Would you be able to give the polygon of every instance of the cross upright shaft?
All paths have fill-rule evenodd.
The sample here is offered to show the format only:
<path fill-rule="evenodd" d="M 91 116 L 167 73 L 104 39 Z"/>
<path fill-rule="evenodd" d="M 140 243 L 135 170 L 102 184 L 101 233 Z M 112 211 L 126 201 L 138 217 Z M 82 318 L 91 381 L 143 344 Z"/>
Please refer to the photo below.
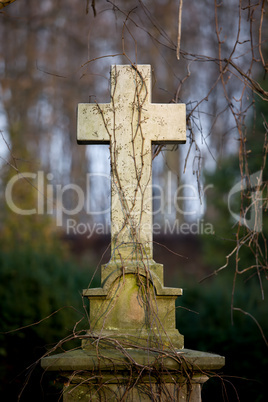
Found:
<path fill-rule="evenodd" d="M 152 227 L 153 221 L 152 198 L 152 143 L 160 144 L 169 143 L 174 144 L 185 143 L 186 137 L 185 104 L 151 104 L 151 65 L 130 66 L 126 65 L 116 65 L 111 67 L 111 102 L 106 104 L 78 104 L 78 143 L 87 144 L 110 144 L 111 170 L 111 232 L 112 240 L 111 256 L 117 260 L 128 260 L 153 259 Z"/>

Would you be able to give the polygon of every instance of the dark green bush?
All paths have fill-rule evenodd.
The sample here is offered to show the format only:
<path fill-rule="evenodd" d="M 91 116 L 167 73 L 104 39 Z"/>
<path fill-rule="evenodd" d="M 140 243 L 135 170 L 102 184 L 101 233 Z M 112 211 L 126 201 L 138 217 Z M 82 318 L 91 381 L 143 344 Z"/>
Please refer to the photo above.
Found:
<path fill-rule="evenodd" d="M 90 272 L 63 258 L 59 250 L 60 255 L 36 252 L 30 248 L 17 248 L 16 250 L 0 251 L 0 312 L 1 316 L 0 351 L 0 378 L 1 384 L 0 389 L 3 400 L 15 401 L 21 389 L 27 381 L 27 375 L 31 372 L 26 369 L 32 366 L 53 344 L 71 334 L 75 323 L 83 318 L 84 312 L 81 294 L 83 288 L 87 286 L 90 278 Z M 40 395 L 41 386 L 40 381 L 41 369 L 37 368 L 34 372 L 30 384 L 22 395 L 22 401 L 30 400 L 28 393 Z M 85 328 L 89 327 L 85 317 L 81 325 Z M 52 396 L 48 400 L 53 401 Z"/>
<path fill-rule="evenodd" d="M 217 401 L 267 401 L 266 377 L 268 362 L 267 345 L 255 321 L 256 319 L 263 332 L 267 335 L 268 331 L 267 310 L 265 302 L 261 300 L 260 286 L 256 278 L 251 278 L 245 283 L 237 282 L 234 300 L 234 307 L 242 309 L 233 313 L 233 323 L 231 318 L 232 288 L 232 278 L 226 274 L 218 276 L 207 282 L 194 286 L 190 284 L 185 284 L 184 296 L 179 301 L 177 312 L 177 325 L 180 331 L 185 337 L 185 347 L 219 354 L 226 357 L 226 364 L 219 377 L 209 380 L 205 385 L 203 391 L 203 402 L 213 402 L 217 394 Z M 242 310 L 248 313 L 245 315 Z"/>

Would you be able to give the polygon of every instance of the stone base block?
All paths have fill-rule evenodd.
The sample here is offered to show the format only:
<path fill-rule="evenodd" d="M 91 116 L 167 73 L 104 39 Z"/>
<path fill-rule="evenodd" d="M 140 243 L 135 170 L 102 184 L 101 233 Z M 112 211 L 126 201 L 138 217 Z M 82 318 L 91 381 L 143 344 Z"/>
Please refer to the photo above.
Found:
<path fill-rule="evenodd" d="M 115 349 L 101 349 L 93 351 L 85 350 L 77 350 L 50 356 L 41 360 L 42 367 L 46 370 L 59 372 L 60 380 L 63 384 L 63 402 L 88 401 L 125 401 L 130 402 L 154 400 L 158 401 L 201 402 L 201 386 L 208 378 L 207 374 L 219 369 L 224 366 L 224 357 L 212 354 L 184 349 L 171 351 L 158 351 L 134 349 Z"/>
<path fill-rule="evenodd" d="M 201 384 L 206 381 L 207 377 L 203 376 L 196 379 L 197 382 L 190 387 L 186 385 L 172 384 L 166 384 L 144 383 L 139 386 L 131 387 L 127 384 L 111 383 L 105 385 L 105 378 L 103 383 L 98 385 L 90 384 L 83 384 L 82 379 L 75 384 L 73 379 L 71 384 L 64 386 L 63 397 L 63 402 L 67 402 L 110 401 L 118 401 L 135 402 L 140 401 L 149 402 L 153 400 L 158 401 L 163 401 L 168 402 L 172 401 L 185 402 L 201 402 Z"/>

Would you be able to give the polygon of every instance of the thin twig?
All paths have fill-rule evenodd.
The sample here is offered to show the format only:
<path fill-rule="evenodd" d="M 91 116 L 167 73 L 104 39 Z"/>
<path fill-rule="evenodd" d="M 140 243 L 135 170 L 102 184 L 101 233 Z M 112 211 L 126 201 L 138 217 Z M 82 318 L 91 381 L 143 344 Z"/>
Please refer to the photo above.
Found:
<path fill-rule="evenodd" d="M 180 59 L 180 55 L 181 37 L 181 24 L 182 14 L 183 0 L 180 0 L 179 10 L 178 15 L 178 29 L 177 46 L 177 50 L 176 52 L 178 61 Z"/>

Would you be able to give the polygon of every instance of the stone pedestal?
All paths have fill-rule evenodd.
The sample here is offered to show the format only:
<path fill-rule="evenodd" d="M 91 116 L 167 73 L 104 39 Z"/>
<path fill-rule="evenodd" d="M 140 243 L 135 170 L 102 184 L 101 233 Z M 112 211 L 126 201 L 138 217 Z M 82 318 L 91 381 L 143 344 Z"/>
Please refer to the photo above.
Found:
<path fill-rule="evenodd" d="M 130 349 L 123 349 L 117 343 L 106 343 L 109 348 L 105 349 L 72 351 L 48 357 L 42 360 L 42 367 L 46 370 L 56 371 L 60 373 L 60 378 L 63 384 L 63 402 L 88 401 L 150 401 L 155 400 L 160 401 L 201 402 L 201 388 L 203 383 L 208 380 L 207 374 L 219 369 L 224 365 L 224 357 L 212 354 L 184 349 L 180 350 L 168 351 L 161 353 L 152 350 Z"/>
<path fill-rule="evenodd" d="M 59 372 L 63 387 L 63 402 L 108 401 L 180 401 L 201 402 L 201 386 L 208 378 L 208 374 L 224 366 L 224 357 L 212 354 L 184 349 L 183 337 L 175 327 L 175 299 L 183 293 L 181 289 L 163 287 L 163 265 L 148 260 L 146 267 L 142 262 L 127 261 L 126 267 L 115 260 L 106 265 L 102 266 L 102 287 L 84 290 L 83 294 L 90 299 L 90 327 L 86 335 L 82 336 L 82 349 L 50 356 L 42 359 L 42 367 L 46 370 Z"/>
<path fill-rule="evenodd" d="M 176 328 L 175 309 L 175 301 L 182 293 L 182 289 L 163 287 L 163 265 L 156 263 L 152 260 L 144 262 L 140 261 L 127 261 L 123 262 L 114 260 L 101 267 L 101 279 L 102 287 L 84 290 L 83 295 L 90 300 L 90 329 L 88 333 L 88 340 L 82 341 L 82 348 L 90 349 L 95 340 L 94 335 L 100 338 L 112 338 L 124 343 L 129 347 L 133 344 L 137 346 L 155 347 L 161 350 L 168 346 L 179 349 L 183 348 L 184 338 Z"/>

